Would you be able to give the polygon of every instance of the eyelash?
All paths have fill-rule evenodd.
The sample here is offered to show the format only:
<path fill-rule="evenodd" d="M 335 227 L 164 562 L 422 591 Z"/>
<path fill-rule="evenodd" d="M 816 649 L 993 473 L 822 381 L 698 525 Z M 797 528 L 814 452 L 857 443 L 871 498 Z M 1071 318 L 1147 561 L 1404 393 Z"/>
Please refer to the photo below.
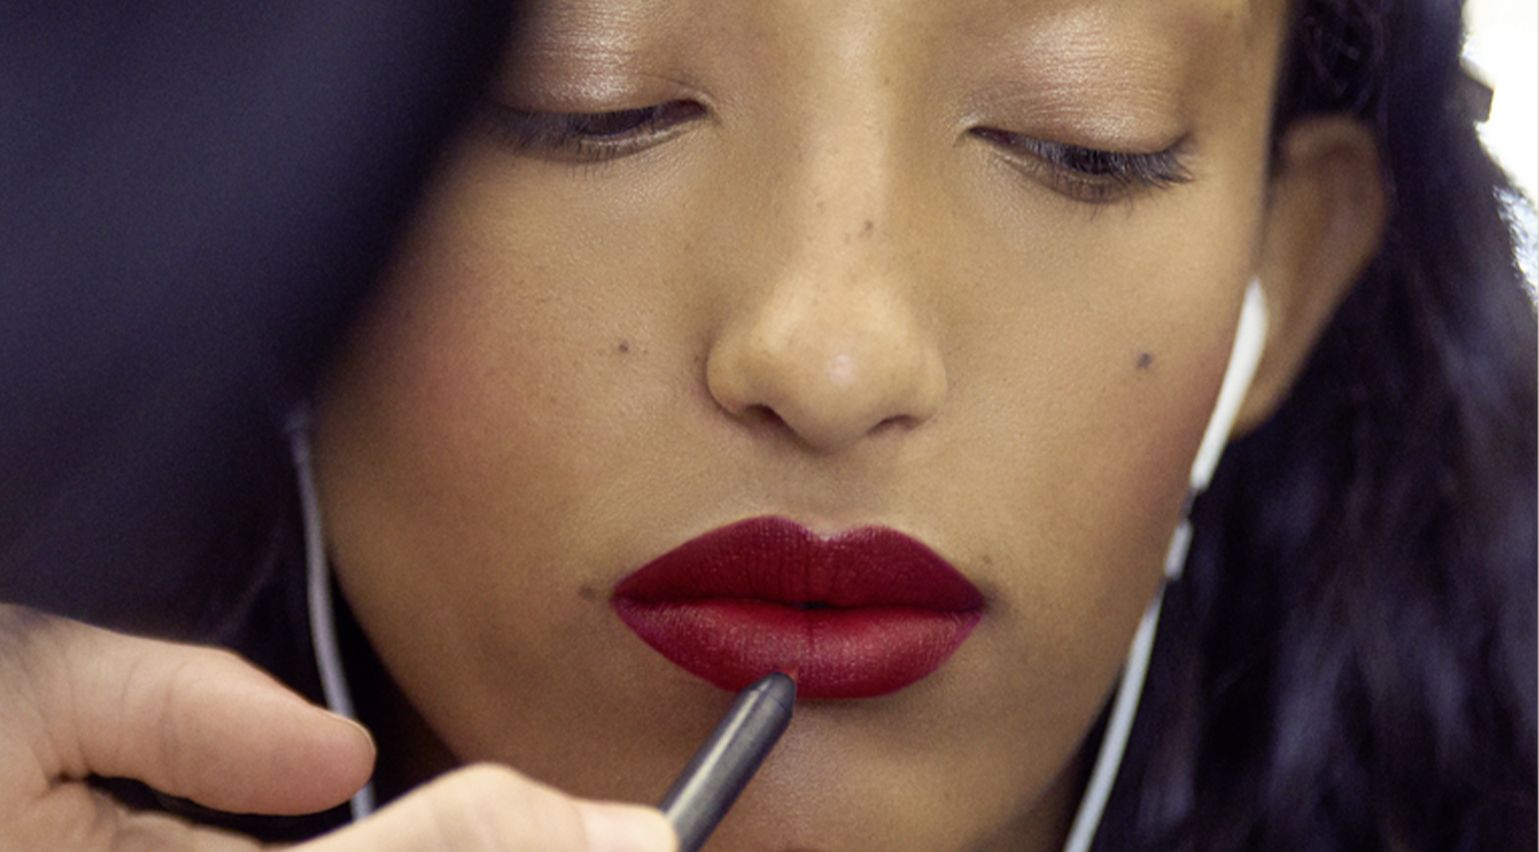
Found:
<path fill-rule="evenodd" d="M 1041 140 L 990 128 L 973 128 L 971 134 L 1006 151 L 1015 167 L 1035 173 L 1042 173 L 1052 189 L 1073 199 L 1091 204 L 1105 204 L 1134 197 L 1143 190 L 1164 189 L 1190 182 L 1192 176 L 1185 162 L 1186 139 L 1182 139 L 1164 150 L 1151 153 L 1112 151 Z"/>
<path fill-rule="evenodd" d="M 521 152 L 541 155 L 551 159 L 585 162 L 607 161 L 633 154 L 666 140 L 688 123 L 705 116 L 705 108 L 697 102 L 680 100 L 660 103 L 634 109 L 592 113 L 558 113 L 521 110 L 494 103 L 485 104 L 479 115 L 479 122 L 495 139 Z"/>
<path fill-rule="evenodd" d="M 518 151 L 557 160 L 594 163 L 618 159 L 666 141 L 685 125 L 706 115 L 705 107 L 695 101 L 675 100 L 633 109 L 591 113 L 559 113 L 522 110 L 495 103 L 485 103 L 478 121 L 492 137 Z M 1130 198 L 1144 190 L 1169 188 L 1192 180 L 1184 161 L 1184 140 L 1153 154 L 1111 151 L 1047 141 L 991 128 L 973 128 L 971 134 L 1007 152 L 1016 167 L 1031 170 L 1057 192 L 1075 200 L 1097 205 Z"/>

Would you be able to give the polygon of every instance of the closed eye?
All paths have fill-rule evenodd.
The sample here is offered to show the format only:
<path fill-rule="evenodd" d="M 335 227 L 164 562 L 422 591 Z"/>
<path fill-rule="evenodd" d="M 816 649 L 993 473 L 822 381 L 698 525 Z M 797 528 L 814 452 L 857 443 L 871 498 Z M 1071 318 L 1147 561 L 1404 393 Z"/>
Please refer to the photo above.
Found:
<path fill-rule="evenodd" d="M 591 162 L 615 159 L 644 150 L 670 138 L 690 122 L 706 115 L 706 107 L 694 101 L 675 100 L 627 110 L 586 113 L 565 113 L 522 110 L 495 103 L 484 104 L 477 121 L 493 138 L 521 152 L 553 159 Z"/>
<path fill-rule="evenodd" d="M 1049 141 L 991 128 L 979 127 L 968 132 L 1000 149 L 1016 167 L 1041 180 L 1052 189 L 1078 201 L 1099 204 L 1130 198 L 1145 190 L 1165 188 L 1189 182 L 1193 178 L 1185 163 L 1186 139 L 1181 140 L 1161 151 L 1144 153 L 1105 150 Z"/>

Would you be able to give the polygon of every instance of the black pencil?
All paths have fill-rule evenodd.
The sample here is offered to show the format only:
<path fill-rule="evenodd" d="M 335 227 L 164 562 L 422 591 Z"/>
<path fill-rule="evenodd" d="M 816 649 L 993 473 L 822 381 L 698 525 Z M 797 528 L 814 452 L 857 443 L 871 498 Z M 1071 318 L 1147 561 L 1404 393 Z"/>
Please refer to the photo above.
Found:
<path fill-rule="evenodd" d="M 774 672 L 741 691 L 731 708 L 697 752 L 663 799 L 660 807 L 678 835 L 680 852 L 694 852 L 699 849 L 727 812 L 789 724 L 793 708 L 796 689 L 794 681 L 785 674 Z"/>

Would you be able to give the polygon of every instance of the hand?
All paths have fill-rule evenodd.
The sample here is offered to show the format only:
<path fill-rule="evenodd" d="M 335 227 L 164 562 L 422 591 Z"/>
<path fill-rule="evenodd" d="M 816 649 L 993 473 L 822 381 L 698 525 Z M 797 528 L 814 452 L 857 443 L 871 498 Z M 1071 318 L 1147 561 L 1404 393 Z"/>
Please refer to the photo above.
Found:
<path fill-rule="evenodd" d="M 341 803 L 364 784 L 373 768 L 374 744 L 364 728 L 313 706 L 232 653 L 126 636 L 0 603 L 0 850 L 52 850 L 167 849 L 230 852 L 261 849 L 253 840 L 159 814 L 133 812 L 83 782 L 88 775 L 135 778 L 163 791 L 224 811 L 288 815 L 315 812 Z M 662 852 L 676 848 L 672 831 L 656 809 L 579 800 L 530 780 L 509 769 L 484 764 L 453 772 L 400 799 L 370 818 L 299 847 L 303 852 L 472 850 L 626 850 Z"/>

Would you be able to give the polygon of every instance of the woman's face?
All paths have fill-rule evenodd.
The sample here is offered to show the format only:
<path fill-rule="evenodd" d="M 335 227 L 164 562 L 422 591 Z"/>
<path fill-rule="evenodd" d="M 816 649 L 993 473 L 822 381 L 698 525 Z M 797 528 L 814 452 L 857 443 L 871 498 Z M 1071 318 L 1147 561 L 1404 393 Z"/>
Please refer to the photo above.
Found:
<path fill-rule="evenodd" d="M 485 115 L 451 147 L 382 297 L 335 369 L 320 402 L 317 455 L 336 571 L 350 605 L 402 694 L 458 760 L 500 760 L 577 794 L 655 802 L 730 701 L 731 694 L 670 663 L 616 617 L 612 590 L 632 571 L 694 537 L 747 518 L 786 517 L 824 536 L 877 525 L 923 541 L 983 593 L 983 613 L 971 635 L 927 678 L 882 696 L 803 701 L 787 734 L 716 837 L 723 850 L 1049 848 L 1060 841 L 1083 778 L 1082 743 L 1115 682 L 1139 616 L 1154 595 L 1266 222 L 1268 119 L 1282 30 L 1282 3 L 1243 0 L 960 2 L 572 2 L 530 3 Z"/>

